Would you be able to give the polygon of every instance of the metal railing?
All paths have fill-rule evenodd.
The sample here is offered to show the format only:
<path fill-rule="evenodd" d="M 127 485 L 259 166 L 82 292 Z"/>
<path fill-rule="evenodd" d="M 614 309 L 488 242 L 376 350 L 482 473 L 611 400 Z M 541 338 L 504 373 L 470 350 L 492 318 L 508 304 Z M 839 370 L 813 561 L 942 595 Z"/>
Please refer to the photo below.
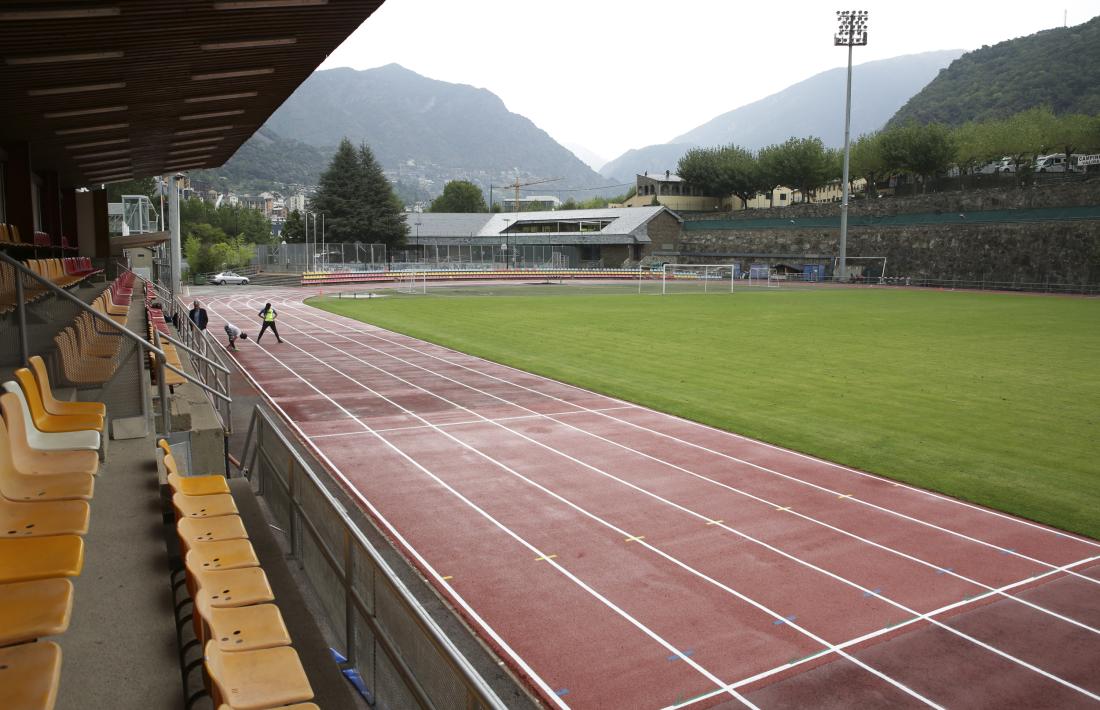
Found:
<path fill-rule="evenodd" d="M 178 295 L 174 297 L 160 284 L 150 281 L 161 302 L 166 318 L 176 325 L 180 340 L 161 334 L 166 340 L 183 349 L 189 354 L 192 366 L 198 379 L 207 387 L 206 391 L 225 432 L 232 433 L 232 400 L 230 390 L 230 370 L 213 335 L 207 331 L 199 328 L 189 317 L 189 311 Z"/>
<path fill-rule="evenodd" d="M 163 433 L 171 433 L 171 416 L 169 404 L 166 370 L 170 370 L 215 396 L 227 400 L 229 396 L 215 390 L 188 373 L 168 363 L 164 350 L 160 347 L 158 331 L 154 328 L 154 342 L 150 343 L 146 338 L 132 331 L 85 303 L 75 296 L 1 251 L 0 260 L 15 269 L 16 299 L 20 350 L 23 367 L 28 365 L 30 356 L 26 313 L 27 303 L 24 291 L 24 279 L 27 278 L 43 287 L 45 291 L 70 302 L 95 319 L 98 323 L 111 329 L 127 339 L 142 352 L 154 354 L 160 396 Z M 145 283 L 144 279 L 135 275 L 135 280 Z"/>
<path fill-rule="evenodd" d="M 306 461 L 283 434 L 273 416 L 264 405 L 256 405 L 245 440 L 240 467 L 271 512 L 275 525 L 287 535 L 291 556 L 309 580 L 341 646 L 340 650 L 360 675 L 378 707 L 411 707 L 471 710 L 478 708 L 504 709 L 503 703 L 412 595 Z"/>

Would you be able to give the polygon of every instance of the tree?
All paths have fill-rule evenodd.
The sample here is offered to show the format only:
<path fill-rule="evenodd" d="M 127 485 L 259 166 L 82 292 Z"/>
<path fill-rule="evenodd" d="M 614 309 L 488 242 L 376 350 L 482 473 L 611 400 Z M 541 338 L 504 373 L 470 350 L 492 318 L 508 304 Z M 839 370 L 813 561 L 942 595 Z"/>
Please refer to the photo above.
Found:
<path fill-rule="evenodd" d="M 754 155 L 747 149 L 732 144 L 718 148 L 697 148 L 691 150 L 681 158 L 676 171 L 687 183 L 697 186 L 709 195 L 723 198 L 733 194 L 742 200 L 743 208 L 747 209 L 749 200 L 755 195 L 766 188 L 764 176 Z"/>
<path fill-rule="evenodd" d="M 302 215 L 298 210 L 293 210 L 288 215 L 281 233 L 281 239 L 289 243 L 304 241 L 305 233 L 305 227 Z"/>
<path fill-rule="evenodd" d="M 477 185 L 465 180 L 453 180 L 446 183 L 442 194 L 433 200 L 429 208 L 429 212 L 438 213 L 476 213 L 489 211 L 482 192 Z"/>
<path fill-rule="evenodd" d="M 889 168 L 912 173 L 925 179 L 925 187 L 928 179 L 945 170 L 955 162 L 957 150 L 951 130 L 941 124 L 920 125 L 913 123 L 882 132 L 880 140 L 883 159 Z"/>
<path fill-rule="evenodd" d="M 408 229 L 403 213 L 403 207 L 366 144 L 357 151 L 346 137 L 341 142 L 329 166 L 322 175 L 317 191 L 311 203 L 313 210 L 324 214 L 328 241 L 337 242 L 370 241 L 395 246 L 404 242 Z"/>
<path fill-rule="evenodd" d="M 889 170 L 883 157 L 880 137 L 882 133 L 875 132 L 868 134 L 863 134 L 850 145 L 850 176 L 854 175 L 865 179 L 867 186 L 865 191 L 873 197 L 876 193 L 876 180 L 881 177 Z"/>
<path fill-rule="evenodd" d="M 784 185 L 800 190 L 803 201 L 808 201 L 814 190 L 837 176 L 835 151 L 828 151 L 821 140 L 815 137 L 801 138 L 792 137 L 783 143 L 770 145 L 760 150 L 758 156 L 761 172 L 769 189 L 779 185 Z"/>

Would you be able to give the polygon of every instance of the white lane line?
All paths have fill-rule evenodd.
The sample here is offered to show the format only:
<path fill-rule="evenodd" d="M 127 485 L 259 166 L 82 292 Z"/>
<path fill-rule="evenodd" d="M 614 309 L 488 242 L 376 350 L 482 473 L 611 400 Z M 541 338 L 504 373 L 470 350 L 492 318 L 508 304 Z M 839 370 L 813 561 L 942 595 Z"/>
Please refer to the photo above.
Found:
<path fill-rule="evenodd" d="M 377 438 L 389 448 L 484 518 L 488 522 L 552 566 L 561 574 L 616 614 L 691 667 L 718 687 L 723 688 L 728 685 L 697 662 L 564 567 L 553 558 L 502 523 L 386 438 L 376 433 Z M 326 398 L 366 429 L 367 425 L 359 420 L 337 402 L 292 369 L 284 364 L 264 347 L 259 345 L 260 349 L 312 389 Z M 379 397 L 399 406 L 308 351 L 288 341 L 283 342 L 311 357 L 320 364 Z M 731 688 L 725 692 L 751 708 L 757 707 Z M 308 333 L 295 328 L 298 332 L 310 337 Z M 551 690 L 551 697 L 556 697 Z M 322 343 L 320 339 L 312 338 Z"/>
<path fill-rule="evenodd" d="M 743 679 L 732 684 L 734 688 L 738 689 L 777 674 L 822 658 L 827 654 L 808 656 Z M 1036 576 L 1017 581 L 999 588 L 995 591 L 1004 591 L 1035 582 L 1046 577 L 1069 571 L 1073 567 L 1091 563 L 1100 560 L 1099 555 L 1074 562 Z M 880 630 L 837 644 L 838 648 L 846 649 L 884 635 L 892 633 L 922 620 L 914 618 Z M 975 604 L 994 595 L 996 592 L 987 592 L 966 600 L 950 604 L 929 612 L 927 616 L 937 616 L 962 607 Z M 721 690 L 716 690 L 676 705 L 666 707 L 665 709 L 686 707 L 692 704 L 721 694 Z"/>
<path fill-rule="evenodd" d="M 549 489 L 479 449 L 432 425 L 423 417 L 367 387 L 336 367 L 332 367 L 334 371 L 339 372 L 346 378 L 425 422 L 438 433 L 496 466 L 518 479 L 539 490 L 601 525 L 615 532 L 618 536 L 631 539 L 647 549 L 702 580 L 749 604 L 767 615 L 772 622 L 781 621 L 825 648 L 813 655 L 834 651 L 879 678 L 932 707 L 941 707 L 934 702 L 842 650 L 836 649 L 834 645 L 778 612 L 691 566 L 639 537 L 578 505 L 572 501 Z M 398 381 L 476 416 L 476 412 L 380 368 L 304 331 L 299 327 L 291 326 L 304 335 Z M 523 438 L 554 453 L 564 456 L 580 464 L 587 465 L 554 449 L 516 433 Z M 681 508 L 702 520 L 707 520 L 706 516 Z M 606 477 L 623 482 L 615 477 L 588 466 Z M 482 417 L 482 422 L 494 423 L 486 418 Z M 505 432 L 512 430 L 498 424 Z M 657 500 L 665 500 L 654 495 Z"/>
<path fill-rule="evenodd" d="M 237 361 L 242 373 L 273 408 L 279 412 L 285 422 L 295 430 L 302 439 L 342 482 L 344 490 L 357 499 L 386 529 L 393 538 L 414 558 L 463 610 L 531 680 L 556 706 L 568 710 L 568 706 L 533 668 L 504 639 L 434 567 L 343 473 L 335 463 L 315 445 L 311 443 L 299 425 L 280 405 L 267 395 L 242 362 Z M 282 362 L 262 345 L 256 346 L 294 376 L 319 393 L 323 394 Z M 212 306 L 211 313 L 226 322 L 230 322 Z"/>
<path fill-rule="evenodd" d="M 764 498 L 610 439 L 573 425 L 553 419 L 556 424 L 681 472 L 690 476 L 773 508 L 781 507 L 780 503 Z M 987 590 L 994 590 L 993 586 L 966 576 L 953 570 L 867 538 L 787 507 L 785 511 L 807 521 L 936 571 L 953 577 Z M 341 335 L 344 339 L 408 366 L 421 370 L 433 376 L 462 386 L 478 393 L 529 411 L 533 410 L 435 371 L 363 342 Z M 1007 598 L 1040 612 L 1093 633 L 1100 635 L 1099 629 L 1025 599 L 1006 594 L 1001 594 Z M 434 396 L 452 406 L 458 407 L 479 416 L 475 411 L 401 378 L 378 366 L 360 359 L 345 350 L 335 349 L 409 385 Z M 292 319 L 305 321 L 322 332 L 332 333 L 305 318 L 291 315 Z M 509 431 L 543 447 L 539 442 L 507 427 Z M 546 447 L 556 454 L 565 454 L 555 449 Z M 542 415 L 549 419 L 554 415 Z"/>
<path fill-rule="evenodd" d="M 627 407 L 646 412 L 655 411 L 608 395 L 597 394 L 576 385 L 532 373 L 506 364 L 484 360 L 445 346 L 424 341 L 357 321 L 353 321 L 359 324 L 361 333 L 468 370 L 475 373 L 551 399 L 569 402 L 558 397 L 447 359 L 391 339 L 381 337 L 376 333 L 383 333 L 412 341 L 421 345 L 445 351 L 471 361 L 479 361 L 529 377 L 536 378 L 590 395 L 594 394 L 611 400 L 623 402 Z M 1037 523 L 904 483 L 894 482 L 901 488 L 971 509 L 1077 542 L 1100 548 L 1100 542 L 1071 533 Z M 747 442 L 874 480 L 893 480 L 810 455 L 700 423 L 668 413 L 657 413 L 663 416 L 715 433 Z M 287 305 L 326 313 L 330 313 L 297 301 Z M 625 420 L 612 418 L 625 424 L 650 431 L 644 427 Z"/>
<path fill-rule="evenodd" d="M 651 428 L 601 412 L 590 410 L 600 416 L 642 431 L 671 440 L 776 476 L 834 495 L 842 495 L 840 492 L 777 470 L 754 463 Z M 1009 548 L 985 541 L 958 531 L 952 530 L 921 519 L 853 496 L 850 500 L 894 516 L 902 518 L 981 545 L 995 549 L 1004 554 L 1012 555 L 1049 568 L 1056 568 L 1055 564 L 1034 558 Z M 538 394 L 548 398 L 570 404 L 569 401 L 489 374 L 431 354 L 410 346 L 364 331 L 364 335 L 410 350 L 418 354 L 429 357 L 498 381 L 504 382 L 520 389 Z M 1074 541 L 1083 541 L 1095 546 L 1100 546 L 1096 543 L 1079 538 L 1071 534 L 1034 524 L 1029 521 L 1020 522 L 1028 522 L 1031 526 Z M 1095 584 L 1100 584 L 1100 580 L 1074 573 L 1076 576 Z M 708 430 L 723 433 L 727 432 L 691 422 Z M 862 475 L 881 481 L 888 480 L 868 474 Z M 643 411 L 654 411 L 635 406 L 633 408 Z M 750 442 L 755 441 L 744 437 L 738 437 Z M 902 484 L 897 487 L 911 488 Z M 1001 516 L 1014 521 L 1010 516 Z M 691 421 L 675 417 L 681 421 Z M 672 416 L 659 413 L 662 416 Z M 945 497 L 944 500 L 954 500 Z M 546 380 L 550 382 L 557 382 L 552 380 Z M 576 387 L 580 391 L 586 391 Z"/>
<path fill-rule="evenodd" d="M 492 421 L 509 421 L 564 416 L 574 414 L 585 414 L 591 410 L 576 410 L 565 412 L 557 412 L 546 414 L 536 413 L 528 415 L 520 415 L 509 417 L 503 417 L 491 418 Z M 372 431 L 383 433 L 430 428 L 433 425 L 426 424 L 384 428 L 372 428 Z M 341 432 L 329 434 L 320 434 L 307 437 L 311 439 L 320 439 L 350 436 L 363 436 L 369 432 L 363 431 L 355 431 L 353 432 Z M 440 427 L 453 427 L 465 425 L 483 423 L 483 419 L 449 422 L 442 422 L 434 425 Z M 623 407 L 613 407 L 608 409 L 620 409 Z M 520 405 L 512 405 L 519 407 L 526 409 Z"/>
<path fill-rule="evenodd" d="M 719 527 L 816 571 L 862 591 L 866 595 L 876 597 L 909 614 L 925 619 L 931 623 L 992 652 L 1096 700 L 1100 701 L 1100 696 L 1056 675 L 994 647 L 980 640 L 893 600 L 886 596 L 784 551 L 720 522 Z M 513 433 L 595 472 L 619 482 L 640 492 L 706 521 L 707 517 L 603 471 L 589 464 L 527 437 L 517 432 Z M 296 328 L 303 335 L 340 352 L 353 359 L 452 405 L 459 406 L 443 397 L 372 364 L 300 329 Z M 344 377 L 355 382 L 350 376 L 341 373 Z M 501 428 L 511 432 L 507 427 L 497 424 Z M 340 372 L 336 367 L 328 366 L 335 371 Z M 326 329 L 314 325 L 319 331 Z M 900 684 L 894 683 L 900 688 L 905 688 Z M 451 436 L 441 431 L 446 436 Z"/>

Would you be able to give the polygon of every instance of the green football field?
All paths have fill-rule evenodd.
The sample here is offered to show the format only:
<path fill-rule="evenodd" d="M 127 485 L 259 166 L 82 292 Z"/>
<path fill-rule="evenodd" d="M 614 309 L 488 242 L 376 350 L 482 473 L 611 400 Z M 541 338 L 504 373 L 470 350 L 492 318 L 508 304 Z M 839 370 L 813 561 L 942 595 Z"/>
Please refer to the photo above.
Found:
<path fill-rule="evenodd" d="M 616 397 L 1098 538 L 1100 527 L 1100 299 L 885 289 L 762 289 L 715 295 L 553 295 L 555 290 L 507 286 L 462 296 L 416 295 L 362 300 L 315 298 L 311 305 Z"/>

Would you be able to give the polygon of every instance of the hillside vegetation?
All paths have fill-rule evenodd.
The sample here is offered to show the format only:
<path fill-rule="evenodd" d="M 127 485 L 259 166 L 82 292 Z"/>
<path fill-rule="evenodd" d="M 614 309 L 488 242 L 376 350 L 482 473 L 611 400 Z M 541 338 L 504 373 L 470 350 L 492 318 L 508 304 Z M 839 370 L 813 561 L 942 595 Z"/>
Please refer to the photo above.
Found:
<path fill-rule="evenodd" d="M 1057 114 L 1100 114 L 1100 16 L 1078 26 L 1053 29 L 968 52 L 955 61 L 902 107 L 890 121 L 890 125 L 901 125 L 910 121 L 956 125 L 971 121 L 1002 119 L 1038 106 L 1048 106 Z"/>

